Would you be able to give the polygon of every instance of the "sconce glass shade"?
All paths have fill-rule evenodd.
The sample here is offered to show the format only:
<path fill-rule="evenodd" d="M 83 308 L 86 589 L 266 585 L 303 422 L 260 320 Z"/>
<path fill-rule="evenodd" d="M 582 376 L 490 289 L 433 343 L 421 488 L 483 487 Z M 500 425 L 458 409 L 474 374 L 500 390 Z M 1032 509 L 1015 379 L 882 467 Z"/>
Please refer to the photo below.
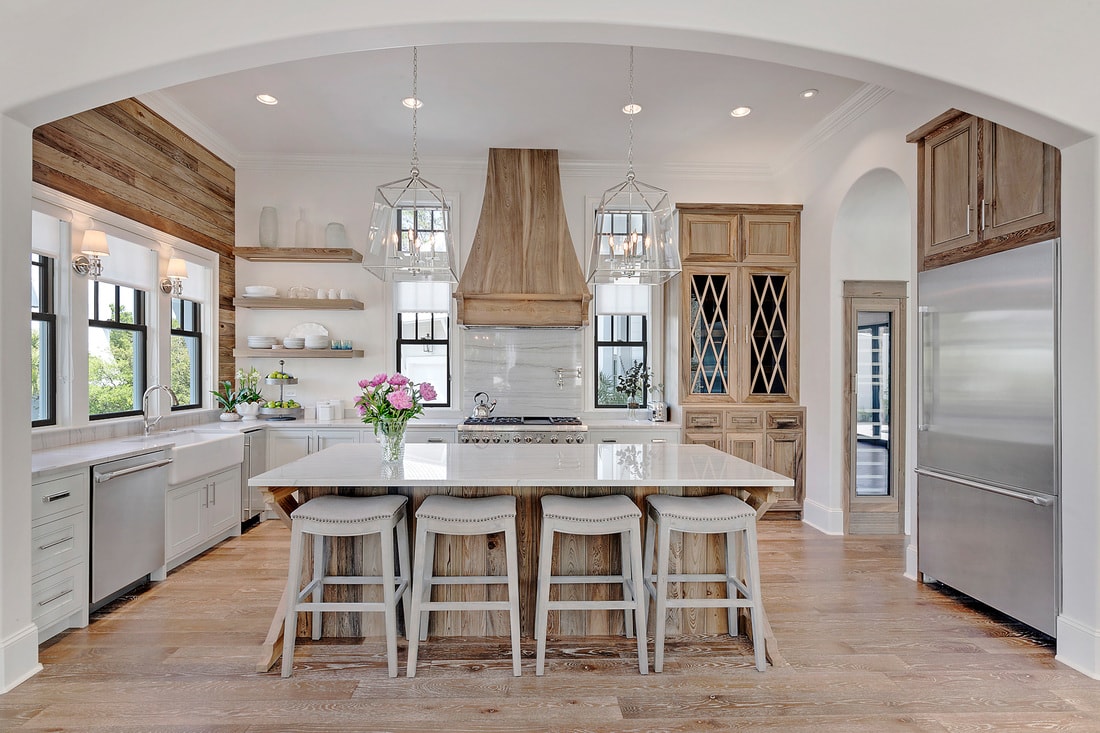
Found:
<path fill-rule="evenodd" d="M 419 173 L 414 166 L 410 177 L 379 186 L 376 193 L 368 238 L 368 247 L 363 262 L 363 267 L 383 281 L 404 282 L 457 282 L 453 245 L 450 229 L 450 210 L 441 188 L 419 177 Z"/>
<path fill-rule="evenodd" d="M 625 181 L 606 191 L 595 214 L 595 222 L 587 282 L 599 284 L 624 284 L 657 285 L 666 282 L 681 271 L 678 247 L 674 234 L 673 210 L 666 191 L 638 182 L 631 170 Z"/>
<path fill-rule="evenodd" d="M 106 233 L 101 230 L 86 230 L 83 235 L 82 245 L 80 250 L 83 254 L 104 257 L 109 256 L 110 254 Z"/>

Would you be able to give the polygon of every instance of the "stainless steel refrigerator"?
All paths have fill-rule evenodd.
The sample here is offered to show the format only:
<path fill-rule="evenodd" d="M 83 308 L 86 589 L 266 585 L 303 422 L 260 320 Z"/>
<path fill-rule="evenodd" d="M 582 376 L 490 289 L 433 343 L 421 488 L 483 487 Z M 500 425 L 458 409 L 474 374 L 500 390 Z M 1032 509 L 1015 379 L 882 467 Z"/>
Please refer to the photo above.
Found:
<path fill-rule="evenodd" d="M 918 569 L 926 578 L 937 580 L 1049 635 L 1055 635 L 1060 590 L 1058 434 L 1058 240 L 1052 240 L 924 272 L 918 278 L 921 348 L 918 416 L 917 521 Z"/>

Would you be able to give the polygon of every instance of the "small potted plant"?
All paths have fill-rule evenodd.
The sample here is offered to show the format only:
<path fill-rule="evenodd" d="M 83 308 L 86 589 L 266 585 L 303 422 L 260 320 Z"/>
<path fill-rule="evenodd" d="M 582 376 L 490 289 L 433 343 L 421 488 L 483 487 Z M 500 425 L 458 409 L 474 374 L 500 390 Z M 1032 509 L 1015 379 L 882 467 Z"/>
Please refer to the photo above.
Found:
<path fill-rule="evenodd" d="M 633 366 L 618 377 L 615 390 L 625 396 L 629 415 L 633 419 L 638 409 L 641 405 L 641 400 L 648 390 L 652 377 L 652 373 L 650 369 L 639 362 L 634 360 Z"/>
<path fill-rule="evenodd" d="M 236 411 L 245 420 L 256 420 L 260 408 L 264 402 L 263 397 L 259 390 L 260 372 L 254 367 L 250 367 L 248 372 L 238 368 L 237 375 L 238 386 Z"/>
<path fill-rule="evenodd" d="M 226 380 L 220 383 L 218 390 L 212 390 L 211 393 L 223 411 L 219 418 L 223 421 L 232 421 L 241 419 L 241 417 L 236 411 L 236 407 L 240 400 L 240 395 L 239 391 L 234 389 L 232 381 Z"/>

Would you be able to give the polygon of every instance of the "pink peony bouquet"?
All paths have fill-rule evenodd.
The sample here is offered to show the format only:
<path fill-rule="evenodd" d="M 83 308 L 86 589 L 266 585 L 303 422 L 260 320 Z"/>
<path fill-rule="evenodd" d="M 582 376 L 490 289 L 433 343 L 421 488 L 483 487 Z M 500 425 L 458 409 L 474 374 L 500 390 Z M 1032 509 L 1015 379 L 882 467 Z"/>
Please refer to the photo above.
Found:
<path fill-rule="evenodd" d="M 380 423 L 386 428 L 397 428 L 403 430 L 407 421 L 423 413 L 423 403 L 435 400 L 437 396 L 435 388 L 427 382 L 416 384 L 400 373 L 389 375 L 381 373 L 368 380 L 360 380 L 358 384 L 363 391 L 362 395 L 356 400 L 355 404 L 364 423 L 372 424 L 377 434 Z"/>

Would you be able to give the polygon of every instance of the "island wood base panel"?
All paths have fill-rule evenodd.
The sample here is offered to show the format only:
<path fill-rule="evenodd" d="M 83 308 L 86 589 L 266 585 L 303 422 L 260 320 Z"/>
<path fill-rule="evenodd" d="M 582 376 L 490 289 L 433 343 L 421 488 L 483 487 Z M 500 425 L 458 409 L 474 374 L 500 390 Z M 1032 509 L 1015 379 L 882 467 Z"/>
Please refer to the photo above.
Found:
<path fill-rule="evenodd" d="M 524 636 L 532 637 L 534 629 L 538 552 L 541 523 L 540 498 L 545 495 L 596 496 L 612 493 L 613 489 L 596 487 L 445 488 L 371 487 L 288 487 L 266 489 L 280 517 L 289 524 L 289 515 L 302 501 L 332 493 L 366 496 L 398 492 L 410 498 L 410 537 L 415 536 L 415 511 L 426 496 L 435 493 L 467 497 L 512 494 L 516 495 L 519 550 L 521 629 Z M 505 569 L 503 534 L 437 537 L 434 572 L 438 575 L 504 575 Z M 556 536 L 553 565 L 556 574 L 606 574 L 620 567 L 619 536 Z M 674 532 L 670 555 L 672 572 L 718 572 L 724 567 L 724 537 L 720 535 L 683 535 Z M 440 611 L 431 613 L 429 634 L 441 636 L 505 636 L 509 633 L 507 611 L 464 612 Z M 378 536 L 364 538 L 329 538 L 333 544 L 326 572 L 335 575 L 380 575 Z M 597 636 L 623 633 L 623 612 L 607 610 L 550 612 L 549 636 Z M 725 609 L 668 609 L 667 634 L 723 634 L 728 631 Z M 326 613 L 322 619 L 324 637 L 383 636 L 385 623 L 381 614 Z M 768 508 L 759 491 L 727 488 L 677 488 L 638 486 L 613 490 L 630 495 L 644 512 L 646 495 L 660 492 L 679 495 L 737 494 L 763 513 Z M 507 600 L 505 585 L 490 587 L 437 587 L 435 600 Z M 259 667 L 264 669 L 277 659 L 286 599 L 283 598 L 272 624 Z M 607 583 L 551 588 L 552 599 L 562 591 L 576 598 L 600 599 L 622 590 Z M 325 601 L 359 601 L 365 591 L 369 600 L 381 600 L 381 589 L 356 586 L 326 587 Z M 724 583 L 669 584 L 671 596 L 712 597 L 725 594 Z M 311 614 L 301 613 L 298 619 L 298 637 L 311 637 Z M 312 566 L 311 544 L 306 542 L 303 585 Z M 783 663 L 772 642 L 768 651 L 773 664 Z"/>

